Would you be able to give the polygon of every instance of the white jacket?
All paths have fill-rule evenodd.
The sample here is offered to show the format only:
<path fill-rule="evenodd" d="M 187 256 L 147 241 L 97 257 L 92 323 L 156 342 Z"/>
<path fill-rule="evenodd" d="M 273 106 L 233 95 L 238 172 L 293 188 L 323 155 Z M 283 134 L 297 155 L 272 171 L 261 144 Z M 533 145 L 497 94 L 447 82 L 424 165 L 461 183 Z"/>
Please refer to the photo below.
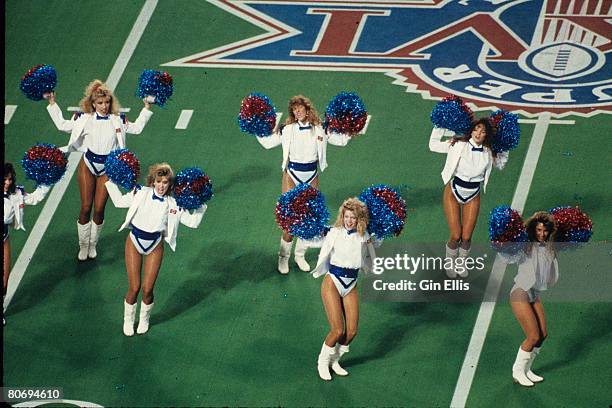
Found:
<path fill-rule="evenodd" d="M 164 234 L 165 241 L 169 244 L 170 248 L 175 252 L 177 234 L 179 223 L 191 228 L 196 228 L 198 227 L 207 208 L 206 204 L 196 210 L 192 213 L 182 208 L 178 207 L 174 198 L 170 196 L 165 196 L 169 203 L 168 212 L 168 224 Z M 129 226 L 136 212 L 144 198 L 150 196 L 153 192 L 152 187 L 143 187 L 139 190 L 135 192 L 131 191 L 123 195 L 118 187 L 112 181 L 107 181 L 105 184 L 113 204 L 118 208 L 129 208 L 124 222 L 118 231 L 120 231 Z"/>
<path fill-rule="evenodd" d="M 258 142 L 266 149 L 274 148 L 280 144 L 283 150 L 283 159 L 281 168 L 284 172 L 288 165 L 291 140 L 294 134 L 299 128 L 298 122 L 284 126 L 281 134 L 276 132 L 269 136 L 263 137 L 257 137 Z M 327 166 L 326 155 L 326 147 L 328 142 L 333 145 L 340 146 L 346 146 L 351 138 L 347 135 L 335 133 L 326 134 L 321 125 L 317 126 L 312 126 L 311 135 L 317 138 L 317 149 L 320 171 L 324 171 Z"/>
<path fill-rule="evenodd" d="M 523 254 L 524 255 L 518 263 L 518 272 L 514 280 L 517 286 L 525 291 L 527 291 L 534 287 L 536 283 L 536 273 L 538 266 L 538 261 L 537 256 L 533 256 L 533 255 L 537 248 L 532 248 L 531 255 Z M 557 259 L 554 253 L 546 252 L 552 267 L 552 272 L 549 276 L 547 284 L 548 287 L 555 285 L 558 280 L 559 272 Z"/>
<path fill-rule="evenodd" d="M 330 266 L 331 252 L 334 247 L 335 240 L 343 230 L 342 228 L 332 227 L 326 236 L 320 251 L 316 267 L 311 273 L 315 279 L 326 274 L 329 270 Z M 365 273 L 372 271 L 372 264 L 376 256 L 373 244 L 366 242 L 362 246 L 362 263 L 361 270 Z M 364 239 L 369 240 L 369 235 L 366 231 Z"/>
<path fill-rule="evenodd" d="M 50 190 L 52 187 L 45 185 L 40 185 L 31 193 L 26 193 L 23 186 L 16 186 L 16 191 L 8 197 L 13 207 L 14 213 L 13 228 L 18 229 L 25 230 L 23 221 L 24 217 L 24 205 L 35 205 L 42 201 Z"/>
<path fill-rule="evenodd" d="M 432 131 L 429 142 L 429 148 L 432 152 L 443 153 L 447 153 L 447 158 L 441 175 L 445 185 L 450 181 L 454 174 L 458 165 L 460 158 L 465 150 L 471 148 L 471 146 L 468 142 L 458 141 L 452 145 L 450 144 L 449 140 L 442 141 L 441 139 L 446 134 L 452 136 L 456 133 L 443 128 L 434 128 Z M 485 171 L 483 189 L 486 193 L 486 188 L 493 164 L 494 160 L 491 150 L 487 147 L 483 146 L 485 153 L 490 155 L 491 159 Z M 507 154 L 505 157 L 507 162 Z M 500 166 L 501 162 L 496 167 Z"/>
<path fill-rule="evenodd" d="M 67 146 L 62 147 L 62 151 L 68 151 L 66 152 L 77 151 L 86 152 L 87 149 L 83 146 L 84 130 L 87 123 L 94 117 L 95 113 L 84 113 L 74 120 L 64 120 L 61 110 L 57 103 L 47 106 L 48 112 L 58 130 L 71 134 L 69 141 Z M 119 115 L 109 114 L 109 118 L 113 126 L 113 128 L 117 130 L 116 135 L 119 148 L 126 148 L 126 133 L 135 134 L 140 134 L 148 121 L 154 113 L 148 109 L 143 108 L 135 122 L 130 122 L 124 123 Z"/>

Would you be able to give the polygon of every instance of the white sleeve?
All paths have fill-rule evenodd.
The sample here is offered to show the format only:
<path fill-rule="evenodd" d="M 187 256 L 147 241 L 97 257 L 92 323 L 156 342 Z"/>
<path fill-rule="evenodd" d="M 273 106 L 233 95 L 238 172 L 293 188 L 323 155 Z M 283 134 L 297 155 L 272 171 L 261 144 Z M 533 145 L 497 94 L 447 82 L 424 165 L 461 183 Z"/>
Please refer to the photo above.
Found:
<path fill-rule="evenodd" d="M 135 122 L 131 122 L 127 121 L 126 128 L 126 133 L 135 134 L 140 134 L 143 130 L 145 126 L 153 114 L 153 112 L 149 109 L 143 108 Z"/>
<path fill-rule="evenodd" d="M 132 203 L 133 203 L 135 194 L 133 190 L 125 194 L 122 194 L 117 185 L 109 180 L 105 184 L 111 200 L 116 208 L 129 208 Z"/>
<path fill-rule="evenodd" d="M 328 138 L 327 140 L 329 144 L 342 147 L 347 145 L 351 139 L 350 135 L 333 132 L 327 134 Z"/>
<path fill-rule="evenodd" d="M 261 136 L 256 136 L 257 141 L 261 144 L 260 145 L 266 149 L 271 149 L 281 144 L 281 134 L 277 132 L 273 132 L 270 136 L 259 137 Z"/>
<path fill-rule="evenodd" d="M 434 127 L 431 133 L 429 143 L 429 148 L 432 152 L 443 153 L 448 153 L 451 145 L 448 140 L 442 142 L 442 138 L 445 134 L 449 135 L 446 131 L 452 133 L 450 134 L 452 137 L 455 133 L 446 129 Z"/>
<path fill-rule="evenodd" d="M 57 103 L 55 103 L 47 106 L 47 110 L 51 118 L 57 129 L 64 132 L 69 133 L 71 132 L 74 126 L 75 121 L 70 119 L 71 120 L 65 120 L 62 113 L 61 109 Z"/>
<path fill-rule="evenodd" d="M 179 209 L 180 223 L 190 228 L 197 228 L 200 224 L 204 214 L 207 209 L 207 205 L 203 203 L 203 205 L 192 212 L 192 213 L 187 210 L 183 209 Z"/>
<path fill-rule="evenodd" d="M 495 168 L 499 170 L 503 170 L 509 158 L 509 152 L 504 151 L 497 154 L 493 160 L 493 164 Z"/>
<path fill-rule="evenodd" d="M 26 193 L 24 196 L 24 203 L 28 205 L 35 205 L 42 201 L 50 190 L 52 187 L 45 185 L 40 185 L 31 193 Z"/>

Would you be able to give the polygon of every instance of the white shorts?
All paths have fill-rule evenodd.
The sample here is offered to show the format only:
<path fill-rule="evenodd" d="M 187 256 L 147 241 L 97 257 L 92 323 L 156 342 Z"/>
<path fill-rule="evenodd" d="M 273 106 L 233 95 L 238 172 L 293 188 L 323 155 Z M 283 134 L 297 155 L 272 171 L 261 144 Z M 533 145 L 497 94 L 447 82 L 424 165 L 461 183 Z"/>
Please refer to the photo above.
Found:
<path fill-rule="evenodd" d="M 341 297 L 344 297 L 350 293 L 355 287 L 357 282 L 358 276 L 358 270 L 338 267 L 334 265 L 330 265 L 330 270 L 328 273 L 333 281 L 336 288 Z"/>
<path fill-rule="evenodd" d="M 475 183 L 471 182 L 466 182 L 462 180 L 455 176 L 451 182 L 451 189 L 455 197 L 460 204 L 467 204 L 472 200 L 477 197 L 480 192 L 480 182 Z"/>
<path fill-rule="evenodd" d="M 310 163 L 301 163 L 293 162 L 289 161 L 287 171 L 296 186 L 302 184 L 306 183 L 310 183 L 316 177 L 318 173 L 318 168 L 317 170 L 318 163 L 317 161 Z"/>
<path fill-rule="evenodd" d="M 139 229 L 132 224 L 130 226 L 131 230 L 129 235 L 131 240 L 138 252 L 142 255 L 147 255 L 154 251 L 161 241 L 162 237 L 161 232 L 151 233 L 147 232 Z"/>

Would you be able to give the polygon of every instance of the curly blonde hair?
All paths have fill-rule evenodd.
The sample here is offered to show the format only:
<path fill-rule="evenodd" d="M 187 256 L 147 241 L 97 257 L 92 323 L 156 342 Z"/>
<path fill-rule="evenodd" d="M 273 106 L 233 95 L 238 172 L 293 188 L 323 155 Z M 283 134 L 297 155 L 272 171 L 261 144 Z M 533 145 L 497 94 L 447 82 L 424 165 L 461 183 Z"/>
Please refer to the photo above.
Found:
<path fill-rule="evenodd" d="M 174 173 L 170 165 L 166 162 L 162 162 L 151 165 L 148 170 L 147 181 L 147 186 L 152 187 L 155 181 L 160 179 L 164 177 L 169 180 L 169 186 L 166 195 L 170 194 L 172 190 L 174 183 Z"/>
<path fill-rule="evenodd" d="M 295 116 L 292 109 L 296 106 L 304 106 L 306 110 L 307 120 L 310 124 L 314 126 L 318 126 L 322 124 L 322 122 L 317 111 L 312 103 L 310 99 L 302 95 L 297 95 L 292 97 L 289 101 L 288 108 L 288 117 L 285 121 L 285 125 L 296 123 L 298 121 Z"/>
<path fill-rule="evenodd" d="M 95 112 L 93 104 L 96 99 L 100 97 L 110 97 L 110 107 L 109 112 L 119 116 L 120 105 L 118 100 L 114 95 L 111 89 L 101 81 L 97 79 L 95 79 L 86 86 L 83 98 L 80 100 L 79 105 L 80 110 L 85 113 L 91 113 Z"/>
<path fill-rule="evenodd" d="M 338 216 L 334 225 L 336 227 L 344 227 L 344 216 L 346 211 L 351 211 L 357 218 L 357 231 L 360 236 L 364 235 L 367 229 L 368 219 L 368 209 L 366 205 L 361 201 L 355 197 L 347 199 L 343 202 L 339 209 Z"/>

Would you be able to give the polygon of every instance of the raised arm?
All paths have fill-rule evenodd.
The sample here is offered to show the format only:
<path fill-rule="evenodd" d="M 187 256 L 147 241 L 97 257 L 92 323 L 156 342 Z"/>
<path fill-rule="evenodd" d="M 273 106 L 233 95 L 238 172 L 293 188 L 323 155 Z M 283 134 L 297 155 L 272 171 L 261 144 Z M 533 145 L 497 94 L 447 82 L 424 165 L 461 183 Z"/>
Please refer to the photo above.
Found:
<path fill-rule="evenodd" d="M 49 104 L 47 107 L 47 110 L 53 122 L 58 130 L 68 133 L 72 131 L 75 121 L 73 120 L 64 120 L 62 112 L 55 100 L 55 93 L 51 92 L 48 98 Z"/>
<path fill-rule="evenodd" d="M 434 127 L 431 133 L 429 143 L 429 148 L 432 152 L 443 153 L 448 153 L 451 145 L 448 140 L 442 141 L 442 137 L 446 135 L 453 136 L 454 132 L 447 130 L 448 129 Z"/>
<path fill-rule="evenodd" d="M 192 212 L 187 211 L 189 210 L 181 209 L 179 210 L 180 214 L 180 223 L 190 228 L 197 228 L 201 222 L 204 214 L 207 209 L 207 205 L 203 203 L 203 205 Z"/>
<path fill-rule="evenodd" d="M 262 146 L 266 149 L 271 149 L 281 144 L 281 139 L 280 139 L 282 132 L 282 130 L 274 132 L 269 136 L 262 137 L 256 136 L 257 141 L 260 143 L 261 147 Z"/>
<path fill-rule="evenodd" d="M 327 134 L 327 139 L 328 143 L 337 146 L 342 146 L 340 147 L 346 146 L 351 139 L 350 135 L 333 132 L 331 132 Z"/>
<path fill-rule="evenodd" d="M 109 180 L 105 184 L 110 197 L 115 207 L 120 208 L 129 208 L 133 202 L 135 194 L 135 192 L 131 191 L 125 194 L 122 194 L 117 185 Z"/>
<path fill-rule="evenodd" d="M 130 122 L 126 120 L 125 127 L 126 125 L 126 133 L 135 134 L 140 134 L 143 130 L 145 126 L 153 114 L 153 113 L 150 109 L 150 104 L 143 99 L 144 106 L 135 122 Z"/>
<path fill-rule="evenodd" d="M 39 185 L 33 192 L 29 193 L 24 193 L 24 203 L 27 205 L 35 205 L 42 201 L 50 190 L 52 187 L 45 185 Z"/>

